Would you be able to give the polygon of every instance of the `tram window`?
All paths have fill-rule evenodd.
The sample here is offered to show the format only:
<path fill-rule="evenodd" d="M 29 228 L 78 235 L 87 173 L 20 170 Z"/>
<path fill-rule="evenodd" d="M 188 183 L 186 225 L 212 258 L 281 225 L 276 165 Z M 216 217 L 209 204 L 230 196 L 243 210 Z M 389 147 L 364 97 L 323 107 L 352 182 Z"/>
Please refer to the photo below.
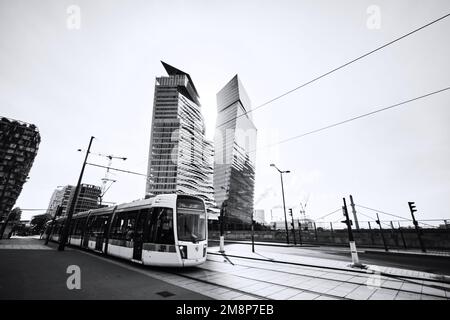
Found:
<path fill-rule="evenodd" d="M 134 236 L 141 239 L 145 231 L 146 226 L 146 222 L 149 218 L 149 216 L 151 213 L 151 209 L 144 209 L 140 211 L 139 216 L 136 227 L 135 234 Z"/>
<path fill-rule="evenodd" d="M 86 222 L 86 218 L 80 218 L 82 219 L 77 219 L 77 223 L 75 229 L 74 235 L 81 235 L 85 224 Z"/>
<path fill-rule="evenodd" d="M 92 216 L 88 218 L 86 230 L 86 234 L 88 235 L 92 235 L 93 230 L 96 216 Z"/>
<path fill-rule="evenodd" d="M 111 239 L 125 240 L 130 241 L 133 237 L 133 231 L 135 227 L 136 219 L 138 211 L 133 211 L 129 212 L 122 212 L 117 215 L 113 224 L 111 231 Z"/>
<path fill-rule="evenodd" d="M 103 236 L 106 226 L 108 218 L 107 214 L 102 216 L 96 216 L 94 221 L 93 222 L 91 230 L 91 234 L 92 234 L 95 236 Z"/>
<path fill-rule="evenodd" d="M 149 233 L 148 242 L 160 244 L 174 244 L 173 217 L 173 210 L 170 208 L 157 207 L 153 208 L 153 212 L 151 218 L 150 229 Z"/>

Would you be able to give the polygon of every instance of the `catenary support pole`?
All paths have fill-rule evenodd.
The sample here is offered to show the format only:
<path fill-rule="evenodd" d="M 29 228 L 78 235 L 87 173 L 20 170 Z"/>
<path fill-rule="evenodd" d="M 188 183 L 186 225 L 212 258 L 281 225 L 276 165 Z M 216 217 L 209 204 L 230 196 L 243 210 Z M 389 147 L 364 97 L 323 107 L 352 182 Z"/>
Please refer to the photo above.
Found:
<path fill-rule="evenodd" d="M 89 144 L 82 167 L 76 188 L 75 189 L 74 195 L 69 208 L 66 221 L 65 222 L 61 238 L 59 242 L 58 251 L 63 251 L 68 237 L 68 234 L 72 218 L 80 189 L 83 176 L 86 164 L 92 143 L 92 142 L 94 138 L 95 137 L 91 136 Z"/>
<path fill-rule="evenodd" d="M 344 206 L 342 207 L 345 220 L 341 221 L 347 225 L 348 235 L 352 260 L 352 267 L 362 267 L 364 266 L 360 263 L 357 251 L 356 244 L 354 240 L 353 234 L 351 226 L 351 221 L 349 218 L 347 206 L 345 197 L 343 200 Z"/>

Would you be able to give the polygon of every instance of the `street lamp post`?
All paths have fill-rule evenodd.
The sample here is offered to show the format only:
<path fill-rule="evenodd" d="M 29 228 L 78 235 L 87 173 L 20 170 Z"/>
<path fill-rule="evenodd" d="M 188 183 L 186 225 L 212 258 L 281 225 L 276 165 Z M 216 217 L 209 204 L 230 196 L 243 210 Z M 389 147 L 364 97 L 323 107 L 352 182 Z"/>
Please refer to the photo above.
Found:
<path fill-rule="evenodd" d="M 275 164 L 270 164 L 270 166 L 275 167 L 278 171 L 280 173 L 281 181 L 282 193 L 283 203 L 284 215 L 285 219 L 286 237 L 287 243 L 289 246 L 289 232 L 288 228 L 286 212 L 285 203 L 284 189 L 283 182 L 283 173 L 290 173 L 290 171 L 289 170 L 283 171 L 277 168 Z"/>

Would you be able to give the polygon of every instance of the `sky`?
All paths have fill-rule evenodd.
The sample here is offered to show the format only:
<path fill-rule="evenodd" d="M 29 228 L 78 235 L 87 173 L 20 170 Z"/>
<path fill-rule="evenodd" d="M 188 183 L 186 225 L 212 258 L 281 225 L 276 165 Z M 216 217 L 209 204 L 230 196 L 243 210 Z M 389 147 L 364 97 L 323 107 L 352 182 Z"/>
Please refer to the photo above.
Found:
<path fill-rule="evenodd" d="M 213 139 L 216 119 L 216 93 L 237 73 L 255 107 L 350 60 L 450 12 L 449 1 L 330 1 L 236 1 L 122 1 L 0 0 L 0 115 L 34 124 L 39 128 L 42 139 L 36 159 L 16 205 L 26 209 L 46 209 L 53 191 L 59 185 L 76 184 L 84 155 L 76 149 L 86 149 L 90 136 L 95 136 L 91 152 L 126 157 L 127 161 L 113 160 L 113 166 L 146 174 L 150 136 L 155 77 L 165 75 L 162 60 L 190 74 L 199 93 L 209 139 Z M 450 17 L 253 112 L 253 120 L 258 130 L 256 164 L 255 209 L 265 209 L 267 218 L 272 208 L 276 217 L 281 219 L 281 193 L 280 176 L 270 163 L 292 172 L 284 176 L 286 204 L 298 217 L 300 202 L 307 203 L 306 214 L 315 219 L 342 207 L 342 198 L 352 194 L 356 204 L 409 218 L 408 201 L 416 201 L 418 219 L 449 219 L 450 197 L 450 91 L 445 92 L 327 130 L 268 148 L 270 144 L 340 121 L 450 86 L 450 44 L 448 40 Z M 105 195 L 104 201 L 120 203 L 142 198 L 145 194 L 145 177 L 114 172 L 109 178 L 117 180 Z M 83 182 L 100 185 L 106 169 L 87 166 Z M 374 220 L 375 212 L 359 209 L 361 220 Z M 103 165 L 108 163 L 107 158 L 91 154 L 89 161 Z M 324 221 L 341 221 L 341 213 L 337 212 Z M 24 211 L 23 220 L 43 211 Z M 383 220 L 396 219 L 381 214 Z"/>

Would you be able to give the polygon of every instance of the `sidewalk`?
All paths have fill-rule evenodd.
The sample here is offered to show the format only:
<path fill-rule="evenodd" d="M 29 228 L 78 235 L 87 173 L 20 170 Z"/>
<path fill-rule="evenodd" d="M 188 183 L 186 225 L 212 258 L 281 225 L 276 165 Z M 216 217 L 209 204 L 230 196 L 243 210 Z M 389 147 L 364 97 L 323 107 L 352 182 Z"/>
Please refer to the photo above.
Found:
<path fill-rule="evenodd" d="M 450 288 L 450 276 L 413 270 L 382 266 L 371 264 L 366 265 L 365 269 L 351 267 L 351 260 L 347 261 L 341 261 L 323 258 L 319 258 L 301 255 L 295 255 L 265 251 L 262 249 L 256 249 L 256 253 L 252 253 L 251 250 L 246 251 L 233 249 L 233 245 L 229 245 L 225 247 L 225 255 L 230 256 L 243 257 L 258 260 L 270 261 L 275 263 L 290 264 L 305 266 L 310 266 L 328 268 L 335 268 L 343 271 L 350 270 L 354 271 L 358 270 L 362 272 L 380 274 L 389 276 L 415 278 L 420 281 L 425 281 L 429 280 L 434 281 L 438 281 L 448 283 L 448 288 Z M 211 253 L 215 255 L 222 255 L 219 251 L 219 247 L 209 247 L 208 253 Z"/>

